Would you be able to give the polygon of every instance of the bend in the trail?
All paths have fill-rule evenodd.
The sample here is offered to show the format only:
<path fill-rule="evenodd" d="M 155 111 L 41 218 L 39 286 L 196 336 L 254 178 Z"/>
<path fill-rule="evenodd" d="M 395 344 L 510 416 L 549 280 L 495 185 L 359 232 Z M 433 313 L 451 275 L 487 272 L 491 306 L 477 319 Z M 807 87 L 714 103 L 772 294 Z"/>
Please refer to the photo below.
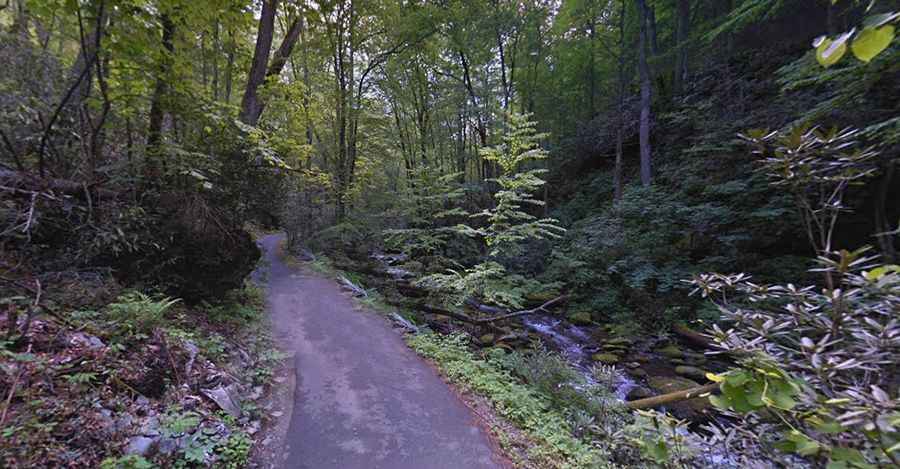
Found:
<path fill-rule="evenodd" d="M 442 469 L 493 468 L 504 466 L 494 454 L 492 442 L 470 410 L 429 365 L 407 347 L 385 319 L 372 312 L 359 309 L 334 281 L 285 265 L 279 257 L 277 247 L 282 238 L 274 235 L 261 239 L 269 265 L 268 301 L 275 328 L 295 354 L 297 381 L 293 414 L 286 439 L 285 468 L 325 469 L 330 468 Z"/>

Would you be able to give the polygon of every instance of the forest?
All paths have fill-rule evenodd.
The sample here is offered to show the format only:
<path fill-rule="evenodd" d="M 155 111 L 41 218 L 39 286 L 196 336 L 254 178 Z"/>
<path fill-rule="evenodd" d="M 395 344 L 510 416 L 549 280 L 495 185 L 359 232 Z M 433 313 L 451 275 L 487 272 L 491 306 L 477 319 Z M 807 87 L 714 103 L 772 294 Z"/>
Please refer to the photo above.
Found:
<path fill-rule="evenodd" d="M 336 282 L 360 309 L 401 330 L 397 335 L 481 418 L 498 467 L 549 468 L 652 467 L 826 467 L 830 469 L 900 467 L 900 125 L 900 7 L 889 0 L 0 0 L 0 412 L 0 467 L 279 467 L 284 417 L 296 424 L 302 403 L 283 409 L 308 383 L 304 348 L 286 338 L 310 323 L 281 324 L 275 287 L 286 288 L 287 268 Z M 408 467 L 469 467 L 437 458 Z M 317 300 L 327 291 L 295 291 Z M 378 331 L 354 330 L 360 341 Z"/>

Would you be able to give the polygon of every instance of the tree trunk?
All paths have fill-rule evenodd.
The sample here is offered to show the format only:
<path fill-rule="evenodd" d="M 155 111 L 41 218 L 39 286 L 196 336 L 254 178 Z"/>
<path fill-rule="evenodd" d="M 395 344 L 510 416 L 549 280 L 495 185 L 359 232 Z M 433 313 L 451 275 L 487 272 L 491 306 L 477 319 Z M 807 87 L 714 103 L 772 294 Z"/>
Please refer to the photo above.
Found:
<path fill-rule="evenodd" d="M 889 263 L 899 261 L 897 251 L 894 244 L 894 236 L 890 233 L 896 229 L 900 230 L 900 227 L 891 227 L 892 220 L 887 220 L 887 207 L 891 186 L 895 171 L 896 164 L 892 161 L 888 161 L 887 166 L 879 186 L 878 193 L 875 203 L 875 216 L 876 238 L 880 248 L 880 252 L 885 262 Z"/>
<path fill-rule="evenodd" d="M 219 55 L 221 50 L 220 31 L 220 24 L 218 18 L 214 21 L 213 28 L 212 77 L 212 98 L 215 102 L 219 100 Z"/>
<path fill-rule="evenodd" d="M 279 76 L 291 55 L 294 47 L 298 40 L 303 28 L 304 23 L 299 15 L 291 24 L 279 47 L 276 51 L 268 68 L 266 76 Z"/>
<path fill-rule="evenodd" d="M 243 123 L 254 126 L 256 125 L 263 109 L 258 94 L 258 88 L 264 83 L 267 73 L 268 62 L 274 34 L 274 26 L 278 0 L 263 0 L 262 12 L 260 17 L 255 48 L 251 63 L 251 67 L 248 76 L 246 88 L 242 100 L 239 118 Z"/>
<path fill-rule="evenodd" d="M 677 50 L 675 60 L 673 79 L 673 90 L 674 94 L 680 94 L 683 90 L 684 81 L 687 76 L 687 41 L 689 33 L 690 21 L 690 0 L 676 0 L 677 13 L 676 32 L 676 44 Z"/>
<path fill-rule="evenodd" d="M 227 61 L 225 75 L 225 96 L 224 96 L 226 104 L 231 104 L 231 99 L 233 83 L 233 72 L 234 68 L 236 44 L 234 33 L 229 27 L 229 42 L 227 56 Z"/>
<path fill-rule="evenodd" d="M 640 14 L 639 69 L 641 84 L 641 103 L 639 139 L 640 145 L 640 169 L 642 185 L 646 187 L 652 183 L 652 163 L 651 158 L 652 152 L 650 144 L 651 94 L 651 86 L 649 68 L 647 59 L 649 15 L 645 0 L 637 0 L 638 10 Z"/>
<path fill-rule="evenodd" d="M 146 175 L 151 178 L 158 176 L 156 162 L 159 158 L 159 147 L 161 142 L 162 128 L 165 113 L 162 102 L 168 92 L 168 82 L 171 65 L 171 57 L 174 52 L 173 37 L 174 39 L 175 26 L 168 14 L 164 13 L 160 16 L 162 35 L 163 56 L 160 62 L 156 82 L 151 100 L 147 137 L 147 162 Z"/>
<path fill-rule="evenodd" d="M 624 128 L 626 124 L 625 108 L 624 104 L 626 89 L 625 52 L 625 36 L 626 14 L 627 10 L 625 0 L 622 0 L 619 22 L 619 41 L 617 107 L 618 118 L 616 136 L 616 146 L 615 163 L 613 177 L 614 193 L 613 201 L 616 203 L 621 200 L 623 192 L 623 150 Z"/>

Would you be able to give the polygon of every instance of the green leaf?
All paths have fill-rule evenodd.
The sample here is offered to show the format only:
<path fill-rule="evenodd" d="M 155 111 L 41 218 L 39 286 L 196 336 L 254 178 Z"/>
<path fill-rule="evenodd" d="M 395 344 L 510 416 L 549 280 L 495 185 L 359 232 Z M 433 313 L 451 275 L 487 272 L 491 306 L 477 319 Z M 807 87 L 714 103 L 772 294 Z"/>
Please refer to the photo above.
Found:
<path fill-rule="evenodd" d="M 854 467 L 865 467 L 870 466 L 865 459 L 863 455 L 859 450 L 852 448 L 834 447 L 831 451 L 830 460 L 837 462 L 851 463 Z"/>
<path fill-rule="evenodd" d="M 765 405 L 763 401 L 762 397 L 765 387 L 764 382 L 759 379 L 755 380 L 747 386 L 747 400 L 749 404 L 755 407 L 761 407 Z"/>
<path fill-rule="evenodd" d="M 843 56 L 846 52 L 846 41 L 848 37 L 845 33 L 835 41 L 825 38 L 815 41 L 819 44 L 816 47 L 816 59 L 821 65 L 827 68 L 837 63 Z"/>
<path fill-rule="evenodd" d="M 814 424 L 814 428 L 818 431 L 824 433 L 831 434 L 841 433 L 844 429 L 842 425 L 838 421 L 834 420 L 829 420 Z"/>
<path fill-rule="evenodd" d="M 895 29 L 893 25 L 886 25 L 879 28 L 866 28 L 854 39 L 851 45 L 851 49 L 854 55 L 860 60 L 867 63 L 890 45 L 895 35 Z"/>
<path fill-rule="evenodd" d="M 716 395 L 710 395 L 709 400 L 712 405 L 720 409 L 726 410 L 730 408 L 730 402 L 727 397 Z"/>
<path fill-rule="evenodd" d="M 729 373 L 726 377 L 726 381 L 729 386 L 735 387 L 739 387 L 748 381 L 750 377 L 748 373 L 744 371 L 736 371 L 738 372 Z"/>
<path fill-rule="evenodd" d="M 867 280 L 874 281 L 878 280 L 885 275 L 891 272 L 895 272 L 900 273 L 900 266 L 896 265 L 884 265 L 873 269 L 864 273 L 864 275 Z"/>
<path fill-rule="evenodd" d="M 817 454 L 821 450 L 821 445 L 816 441 L 810 438 L 798 431 L 795 430 L 790 432 L 787 438 L 795 444 L 795 452 L 804 456 L 809 456 Z"/>

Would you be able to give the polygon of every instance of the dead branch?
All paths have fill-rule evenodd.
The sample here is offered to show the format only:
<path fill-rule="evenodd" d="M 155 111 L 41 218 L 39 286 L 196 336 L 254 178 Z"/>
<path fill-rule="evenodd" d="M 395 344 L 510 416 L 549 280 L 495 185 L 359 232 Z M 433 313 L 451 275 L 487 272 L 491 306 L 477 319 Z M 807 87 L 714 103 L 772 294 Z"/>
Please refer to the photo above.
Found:
<path fill-rule="evenodd" d="M 568 295 L 564 295 L 546 302 L 540 306 L 531 309 L 507 313 L 492 317 L 486 318 L 474 318 L 462 313 L 455 312 L 429 305 L 425 305 L 421 307 L 424 312 L 434 314 L 438 314 L 479 326 L 484 326 L 496 332 L 506 333 L 506 331 L 495 325 L 494 322 L 526 315 L 539 313 L 541 312 L 550 313 L 548 309 L 554 305 L 567 299 Z"/>
<path fill-rule="evenodd" d="M 546 313 L 550 313 L 549 308 L 567 299 L 568 295 L 563 295 L 546 302 L 540 306 L 531 309 L 514 312 L 512 312 L 489 318 L 477 319 L 476 322 L 481 323 L 488 323 L 512 318 L 527 315 L 534 314 L 542 312 Z"/>
<path fill-rule="evenodd" d="M 626 402 L 626 406 L 631 409 L 647 409 L 685 400 L 696 398 L 708 393 L 714 393 L 719 391 L 719 383 L 710 383 L 705 385 L 688 389 L 651 397 L 632 401 Z"/>
<path fill-rule="evenodd" d="M 31 241 L 31 234 L 30 230 L 33 222 L 34 211 L 37 199 L 38 193 L 36 192 L 32 194 L 30 205 L 28 212 L 26 221 L 22 231 L 25 233 L 29 242 Z"/>
<path fill-rule="evenodd" d="M 0 189 L 18 194 L 33 196 L 34 193 L 39 193 L 41 197 L 55 199 L 52 194 L 46 193 L 49 191 L 80 198 L 84 197 L 85 191 L 85 183 L 57 178 L 41 178 L 28 172 L 5 170 L 0 170 Z M 111 190 L 98 188 L 96 182 L 87 185 L 100 199 L 114 199 L 118 197 L 118 193 Z"/>
<path fill-rule="evenodd" d="M 424 305 L 420 307 L 426 313 L 442 315 L 475 325 L 484 326 L 494 332 L 506 334 L 506 331 L 492 323 L 488 322 L 482 322 L 465 314 L 447 310 L 429 305 Z"/>

